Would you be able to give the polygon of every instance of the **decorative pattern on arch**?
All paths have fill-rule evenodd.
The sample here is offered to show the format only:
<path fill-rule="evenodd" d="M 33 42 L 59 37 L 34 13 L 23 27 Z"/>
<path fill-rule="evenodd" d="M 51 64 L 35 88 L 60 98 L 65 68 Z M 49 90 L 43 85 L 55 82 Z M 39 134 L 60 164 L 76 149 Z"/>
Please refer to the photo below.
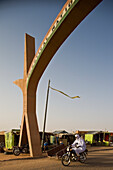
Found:
<path fill-rule="evenodd" d="M 36 115 L 36 92 L 38 84 L 39 81 L 41 77 L 47 66 L 56 52 L 62 44 L 66 39 L 72 32 L 81 22 L 102 0 L 67 0 L 66 4 L 64 6 L 58 15 L 47 33 L 40 46 L 35 56 L 35 39 L 27 34 L 25 34 L 25 41 L 24 62 L 24 75 L 23 79 L 17 80 L 14 83 L 20 87 L 23 93 L 23 114 L 20 133 L 19 146 L 23 145 L 24 144 L 28 141 L 30 150 L 30 155 L 33 157 L 42 155 L 41 148 L 40 138 L 37 120 Z"/>

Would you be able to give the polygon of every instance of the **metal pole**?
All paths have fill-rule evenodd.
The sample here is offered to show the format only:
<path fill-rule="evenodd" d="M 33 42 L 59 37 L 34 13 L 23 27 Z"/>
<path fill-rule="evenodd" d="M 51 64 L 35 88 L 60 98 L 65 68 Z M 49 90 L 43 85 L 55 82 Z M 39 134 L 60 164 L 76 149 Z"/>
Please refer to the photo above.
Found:
<path fill-rule="evenodd" d="M 46 104 L 45 111 L 44 124 L 43 129 L 42 140 L 42 144 L 41 145 L 43 150 L 44 145 L 44 141 L 45 129 L 46 123 L 47 109 L 48 103 L 49 89 L 50 85 L 50 81 L 49 79 L 47 92 Z"/>

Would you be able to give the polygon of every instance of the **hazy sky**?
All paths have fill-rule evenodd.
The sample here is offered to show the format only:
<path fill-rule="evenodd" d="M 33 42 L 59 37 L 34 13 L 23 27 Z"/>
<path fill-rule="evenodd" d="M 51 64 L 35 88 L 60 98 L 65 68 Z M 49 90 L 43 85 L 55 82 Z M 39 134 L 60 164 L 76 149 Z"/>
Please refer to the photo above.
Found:
<path fill-rule="evenodd" d="M 37 96 L 36 107 L 39 130 L 42 130 L 43 126 L 47 88 L 49 79 L 50 79 L 52 88 L 56 88 L 66 93 L 71 96 L 79 95 L 81 99 L 70 99 L 50 89 L 47 118 L 46 131 L 52 131 L 62 129 L 64 129 L 70 132 L 77 130 L 105 130 L 113 131 L 113 0 L 103 0 L 103 2 L 89 14 L 73 32 L 59 49 L 49 64 L 41 79 L 38 87 L 37 88 Z M 12 82 L 23 77 L 24 55 L 24 42 L 25 32 L 36 38 L 35 39 L 37 52 L 38 48 L 50 27 L 67 0 L 15 0 L 1 0 L 0 3 L 0 130 L 9 130 L 13 128 L 20 128 L 23 111 L 23 96 L 21 90 Z"/>

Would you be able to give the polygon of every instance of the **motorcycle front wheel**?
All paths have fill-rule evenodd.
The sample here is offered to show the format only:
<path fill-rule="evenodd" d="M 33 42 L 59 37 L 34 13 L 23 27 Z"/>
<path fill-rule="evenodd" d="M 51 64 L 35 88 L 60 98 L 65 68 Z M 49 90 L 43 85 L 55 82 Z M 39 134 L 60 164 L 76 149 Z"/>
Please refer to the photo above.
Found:
<path fill-rule="evenodd" d="M 28 148 L 23 148 L 22 151 L 22 153 L 28 153 Z"/>
<path fill-rule="evenodd" d="M 63 165 L 66 166 L 68 166 L 70 163 L 70 158 L 67 153 L 62 156 L 62 160 L 61 160 Z"/>

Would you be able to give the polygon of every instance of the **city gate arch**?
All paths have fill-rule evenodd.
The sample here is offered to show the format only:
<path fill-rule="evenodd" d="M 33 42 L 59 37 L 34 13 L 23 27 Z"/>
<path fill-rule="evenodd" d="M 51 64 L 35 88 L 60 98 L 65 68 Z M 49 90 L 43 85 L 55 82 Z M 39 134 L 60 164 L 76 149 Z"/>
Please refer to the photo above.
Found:
<path fill-rule="evenodd" d="M 20 132 L 19 146 L 24 145 L 28 139 L 28 141 L 30 150 L 30 154 L 32 157 L 36 156 L 40 156 L 42 155 L 41 148 L 40 138 L 37 120 L 36 115 L 36 92 L 39 81 L 41 77 L 47 66 L 56 52 L 65 40 L 87 15 L 103 0 L 67 0 L 67 1 L 56 18 L 43 40 L 36 54 L 35 53 L 35 39 L 29 35 L 25 33 L 25 39 L 24 60 L 24 74 L 23 79 L 16 80 L 14 83 L 20 87 L 23 93 L 23 113 Z"/>

